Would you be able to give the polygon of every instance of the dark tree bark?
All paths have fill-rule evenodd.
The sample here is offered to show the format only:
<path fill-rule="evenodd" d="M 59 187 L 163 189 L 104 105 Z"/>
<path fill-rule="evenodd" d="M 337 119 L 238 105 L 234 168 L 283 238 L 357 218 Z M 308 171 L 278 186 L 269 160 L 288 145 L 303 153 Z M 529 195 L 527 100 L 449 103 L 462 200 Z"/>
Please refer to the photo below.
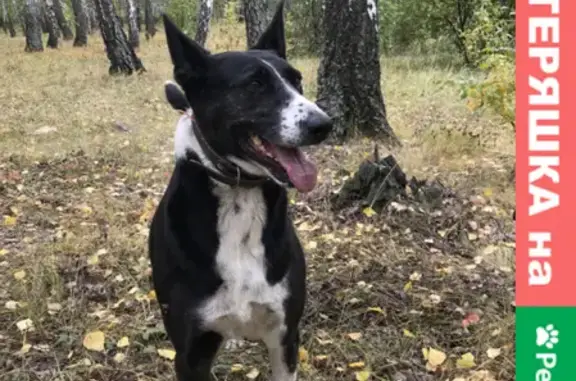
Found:
<path fill-rule="evenodd" d="M 117 74 L 130 75 L 135 72 L 141 72 L 145 71 L 144 67 L 140 59 L 136 55 L 135 51 L 129 43 L 125 33 L 121 26 L 119 18 L 115 11 L 114 6 L 111 0 L 95 0 L 95 6 L 99 23 L 99 27 L 106 49 L 107 55 L 111 65 L 108 72 L 112 75 Z"/>
<path fill-rule="evenodd" d="M 243 0 L 244 21 L 245 20 L 247 43 L 248 47 L 251 47 L 255 45 L 267 26 L 267 8 L 268 0 Z"/>
<path fill-rule="evenodd" d="M 89 25 L 89 21 L 86 4 L 86 0 L 72 0 L 72 7 L 74 15 L 75 23 L 75 38 L 72 46 L 78 47 L 82 47 L 87 46 L 88 39 Z"/>
<path fill-rule="evenodd" d="M 86 5 L 87 13 L 89 21 L 89 31 L 90 33 L 94 33 L 98 30 L 99 26 L 99 25 L 96 12 L 95 0 L 84 0 L 86 1 Z"/>
<path fill-rule="evenodd" d="M 73 33 L 70 27 L 68 22 L 65 17 L 62 5 L 61 0 L 52 0 L 53 4 L 53 7 L 56 19 L 60 29 L 61 29 L 64 40 L 72 40 L 74 37 Z"/>
<path fill-rule="evenodd" d="M 137 22 L 138 32 L 141 32 L 142 30 L 142 25 L 141 6 L 141 0 L 133 0 L 135 1 L 136 11 L 136 18 Z"/>
<path fill-rule="evenodd" d="M 267 26 L 271 21 L 277 8 L 278 2 L 278 0 L 266 0 L 266 16 L 265 25 Z M 285 9 L 287 12 L 286 4 L 284 4 Z"/>
<path fill-rule="evenodd" d="M 54 4 L 52 0 L 46 0 L 44 6 L 44 16 L 48 32 L 47 47 L 55 49 L 58 48 L 58 41 L 60 37 L 60 32 L 57 19 L 55 13 L 54 8 Z"/>
<path fill-rule="evenodd" d="M 24 19 L 26 42 L 25 52 L 38 52 L 43 51 L 42 34 L 42 9 L 40 0 L 26 0 L 24 10 Z"/>
<path fill-rule="evenodd" d="M 126 13 L 128 25 L 129 39 L 130 43 L 133 48 L 139 48 L 139 33 L 137 13 L 136 0 L 126 0 Z"/>
<path fill-rule="evenodd" d="M 335 122 L 333 137 L 336 141 L 341 141 L 359 132 L 367 136 L 384 136 L 392 146 L 400 143 L 388 122 L 380 82 L 381 75 L 380 70 L 378 29 L 377 0 L 325 0 L 323 24 L 325 34 L 322 58 L 318 72 L 318 104 L 328 112 Z"/>
<path fill-rule="evenodd" d="M 146 30 L 145 35 L 147 40 L 154 37 L 156 30 L 155 18 L 154 16 L 153 9 L 152 0 L 144 0 L 144 16 L 145 28 Z"/>
<path fill-rule="evenodd" d="M 202 46 L 205 45 L 209 30 L 210 20 L 212 15 L 213 7 L 213 0 L 200 0 L 198 12 L 195 40 L 197 42 Z"/>

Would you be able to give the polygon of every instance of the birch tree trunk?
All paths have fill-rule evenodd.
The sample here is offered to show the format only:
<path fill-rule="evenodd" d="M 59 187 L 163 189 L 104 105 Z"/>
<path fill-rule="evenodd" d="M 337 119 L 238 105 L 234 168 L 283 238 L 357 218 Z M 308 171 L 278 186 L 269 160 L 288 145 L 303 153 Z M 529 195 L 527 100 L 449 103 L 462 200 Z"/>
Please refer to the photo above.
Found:
<path fill-rule="evenodd" d="M 198 12 L 195 41 L 201 45 L 201 47 L 205 45 L 209 30 L 209 27 L 213 9 L 213 0 L 200 0 Z"/>
<path fill-rule="evenodd" d="M 47 47 L 54 49 L 58 48 L 58 41 L 60 36 L 60 32 L 58 22 L 54 10 L 54 5 L 53 0 L 46 0 L 44 6 L 44 17 L 46 22 L 48 34 Z"/>
<path fill-rule="evenodd" d="M 107 56 L 110 62 L 109 72 L 111 75 L 120 74 L 130 75 L 135 72 L 141 72 L 145 71 L 144 67 L 141 61 L 137 56 L 133 48 L 129 43 L 125 33 L 121 26 L 120 21 L 113 4 L 111 0 L 95 0 L 95 6 L 99 23 L 99 28 L 106 48 Z"/>
<path fill-rule="evenodd" d="M 86 4 L 86 0 L 72 0 L 72 7 L 74 15 L 75 23 L 75 38 L 72 46 L 78 47 L 82 47 L 87 46 L 89 29 L 89 21 Z"/>
<path fill-rule="evenodd" d="M 391 146 L 401 144 L 388 122 L 380 82 L 381 78 L 378 27 L 377 0 L 325 0 L 323 21 L 324 37 L 323 53 L 318 73 L 318 103 L 335 121 L 333 136 L 336 140 L 341 141 L 359 132 L 366 136 L 383 136 Z"/>
<path fill-rule="evenodd" d="M 130 45 L 134 48 L 139 48 L 139 33 L 137 13 L 136 0 L 126 0 L 126 9 L 128 26 L 129 38 Z"/>
<path fill-rule="evenodd" d="M 25 0 L 24 15 L 24 19 L 26 43 L 25 52 L 38 52 L 43 51 L 42 34 L 42 15 L 41 4 L 39 0 Z"/>

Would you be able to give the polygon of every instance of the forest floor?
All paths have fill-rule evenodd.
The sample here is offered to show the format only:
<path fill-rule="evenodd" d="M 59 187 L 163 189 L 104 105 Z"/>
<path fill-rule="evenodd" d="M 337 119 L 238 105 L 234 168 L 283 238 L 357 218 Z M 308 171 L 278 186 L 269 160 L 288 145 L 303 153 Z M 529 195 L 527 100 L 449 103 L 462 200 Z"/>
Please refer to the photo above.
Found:
<path fill-rule="evenodd" d="M 148 72 L 129 78 L 111 78 L 100 36 L 90 36 L 89 48 L 74 48 L 67 41 L 58 50 L 26 55 L 23 37 L 0 39 L 0 278 L 0 381 L 73 380 L 131 381 L 174 380 L 171 345 L 164 334 L 155 297 L 150 286 L 146 244 L 149 220 L 169 178 L 173 163 L 172 140 L 177 115 L 163 98 L 163 82 L 171 77 L 171 68 L 163 34 L 143 42 L 139 54 Z M 291 207 L 297 228 L 309 259 L 309 299 L 302 327 L 301 381 L 363 380 L 514 380 L 514 321 L 514 184 L 510 174 L 514 164 L 514 133 L 497 116 L 471 113 L 459 95 L 459 83 L 471 74 L 436 64 L 432 58 L 383 57 L 383 87 L 390 122 L 405 145 L 393 153 L 405 173 L 420 179 L 437 179 L 456 193 L 455 200 L 431 208 L 402 208 L 399 202 L 377 214 L 357 212 L 343 216 L 330 211 L 328 198 L 373 150 L 373 142 L 358 138 L 343 146 L 323 146 L 312 152 L 321 170 L 319 188 L 305 196 L 292 194 Z M 213 371 L 221 380 L 267 379 L 268 367 L 263 346 L 256 344 L 242 350 L 221 352 Z M 243 47 L 244 37 L 241 26 L 214 26 L 208 48 L 217 51 Z M 314 97 L 318 59 L 291 59 L 304 74 L 306 93 Z"/>

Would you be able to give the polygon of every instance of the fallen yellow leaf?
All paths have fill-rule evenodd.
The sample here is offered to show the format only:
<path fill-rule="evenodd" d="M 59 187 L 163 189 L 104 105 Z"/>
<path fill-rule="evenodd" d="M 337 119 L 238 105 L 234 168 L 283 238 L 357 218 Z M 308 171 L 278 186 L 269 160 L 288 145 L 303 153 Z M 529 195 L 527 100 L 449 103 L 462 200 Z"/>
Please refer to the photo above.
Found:
<path fill-rule="evenodd" d="M 356 381 L 367 381 L 370 377 L 371 373 L 367 370 L 363 370 L 363 371 L 356 372 L 355 377 Z"/>
<path fill-rule="evenodd" d="M 310 241 L 306 244 L 305 249 L 308 250 L 315 250 L 317 247 L 317 242 L 315 241 Z"/>
<path fill-rule="evenodd" d="M 463 354 L 460 359 L 457 360 L 456 364 L 458 368 L 464 369 L 471 368 L 475 366 L 476 366 L 474 355 L 468 352 L 468 353 Z"/>
<path fill-rule="evenodd" d="M 125 354 L 121 353 L 117 353 L 113 358 L 113 359 L 116 363 L 120 363 L 124 361 L 125 357 L 126 357 Z"/>
<path fill-rule="evenodd" d="M 152 301 L 152 300 L 156 300 L 157 298 L 157 296 L 155 290 L 151 290 L 147 295 L 148 299 Z"/>
<path fill-rule="evenodd" d="M 491 197 L 493 194 L 493 190 L 490 188 L 485 188 L 483 191 L 484 196 L 487 197 Z"/>
<path fill-rule="evenodd" d="M 97 255 L 91 255 L 87 260 L 88 265 L 95 265 L 99 263 L 99 256 Z"/>
<path fill-rule="evenodd" d="M 307 350 L 305 348 L 301 347 L 299 349 L 299 361 L 302 363 L 307 363 L 309 359 L 309 355 Z"/>
<path fill-rule="evenodd" d="M 105 348 L 104 343 L 105 345 L 105 334 L 101 331 L 94 331 L 87 333 L 83 340 L 83 346 L 87 349 L 93 351 L 102 352 Z"/>
<path fill-rule="evenodd" d="M 353 362 L 348 364 L 348 368 L 353 369 L 357 369 L 364 368 L 365 366 L 365 362 L 363 361 L 356 361 L 358 362 Z"/>
<path fill-rule="evenodd" d="M 355 332 L 353 333 L 349 333 L 347 334 L 348 338 L 354 341 L 357 341 L 361 339 L 362 335 L 363 334 L 359 332 Z"/>
<path fill-rule="evenodd" d="M 25 332 L 34 330 L 34 324 L 32 320 L 30 319 L 23 319 L 25 320 L 21 320 L 16 323 L 17 327 L 21 332 Z"/>
<path fill-rule="evenodd" d="M 31 344 L 25 343 L 24 343 L 20 350 L 19 349 L 18 354 L 25 354 L 29 352 L 32 346 Z"/>
<path fill-rule="evenodd" d="M 445 361 L 447 357 L 445 353 L 439 350 L 432 348 L 430 348 L 428 352 L 428 361 L 431 365 L 435 366 L 439 366 L 440 365 Z"/>
<path fill-rule="evenodd" d="M 129 346 L 129 341 L 128 337 L 124 336 L 116 344 L 118 348 L 123 348 Z"/>
<path fill-rule="evenodd" d="M 366 310 L 369 312 L 373 312 L 377 313 L 384 314 L 384 310 L 380 307 L 370 307 Z"/>
<path fill-rule="evenodd" d="M 233 373 L 242 371 L 244 368 L 245 367 L 241 364 L 235 363 L 237 364 L 232 364 L 231 368 L 230 366 L 230 371 Z"/>
<path fill-rule="evenodd" d="M 17 219 L 16 217 L 12 216 L 4 215 L 3 220 L 3 224 L 6 226 L 12 226 L 16 225 Z"/>
<path fill-rule="evenodd" d="M 367 217 L 371 217 L 377 213 L 370 207 L 367 207 L 362 210 L 363 214 L 367 216 Z"/>
<path fill-rule="evenodd" d="M 175 359 L 176 353 L 174 350 L 170 349 L 157 349 L 157 352 L 160 357 L 170 360 L 174 360 Z"/>
<path fill-rule="evenodd" d="M 21 280 L 25 278 L 26 276 L 26 272 L 23 270 L 18 270 L 20 271 L 16 271 L 13 275 L 16 280 Z"/>
<path fill-rule="evenodd" d="M 8 254 L 8 250 L 6 249 L 0 249 L 0 256 L 4 256 L 4 255 Z"/>
<path fill-rule="evenodd" d="M 414 338 L 415 338 L 415 336 L 412 332 L 407 329 L 404 329 L 403 331 L 403 335 L 407 337 Z"/>
<path fill-rule="evenodd" d="M 488 358 L 493 359 L 497 357 L 501 354 L 501 349 L 499 348 L 489 348 L 486 352 Z"/>
<path fill-rule="evenodd" d="M 410 281 L 408 281 L 404 286 L 403 288 L 404 292 L 407 292 L 412 289 L 412 282 Z"/>
<path fill-rule="evenodd" d="M 258 369 L 256 368 L 252 368 L 246 375 L 247 378 L 251 380 L 255 380 L 259 375 L 260 373 Z"/>

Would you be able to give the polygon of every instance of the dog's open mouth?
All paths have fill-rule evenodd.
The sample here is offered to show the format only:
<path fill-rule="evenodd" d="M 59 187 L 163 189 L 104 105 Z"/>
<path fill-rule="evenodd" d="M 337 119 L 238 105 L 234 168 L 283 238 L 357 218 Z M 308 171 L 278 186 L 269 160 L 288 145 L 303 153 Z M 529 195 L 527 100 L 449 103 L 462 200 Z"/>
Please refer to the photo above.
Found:
<path fill-rule="evenodd" d="M 285 147 L 274 144 L 264 139 L 257 137 L 252 137 L 252 144 L 258 154 L 270 159 L 276 164 L 271 168 L 267 164 L 267 169 L 271 171 L 272 175 L 282 181 L 288 180 L 298 191 L 303 193 L 311 191 L 315 187 L 317 180 L 317 169 L 315 164 L 297 147 Z M 265 160 L 268 164 L 270 160 Z"/>

